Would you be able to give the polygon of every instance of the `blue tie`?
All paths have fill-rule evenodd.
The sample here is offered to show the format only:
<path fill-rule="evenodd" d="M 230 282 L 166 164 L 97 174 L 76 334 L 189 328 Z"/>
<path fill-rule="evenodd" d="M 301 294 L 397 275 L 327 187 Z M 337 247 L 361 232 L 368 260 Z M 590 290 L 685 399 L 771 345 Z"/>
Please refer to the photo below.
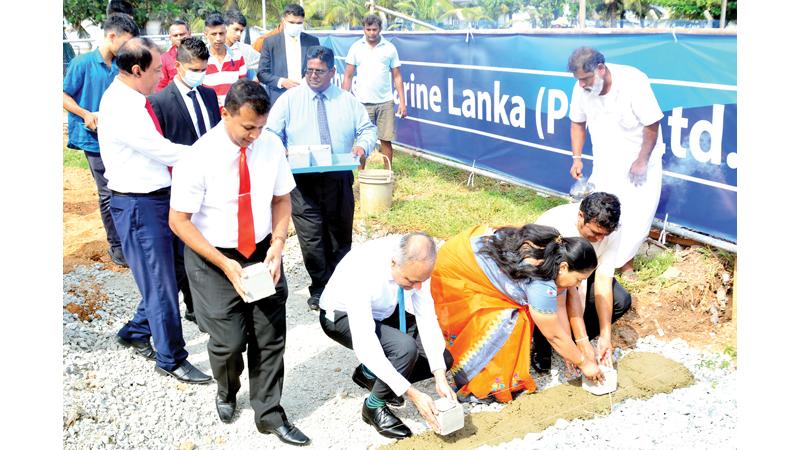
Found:
<path fill-rule="evenodd" d="M 188 95 L 192 100 L 194 108 L 197 118 L 197 124 L 199 132 L 198 138 L 206 133 L 206 127 L 203 118 L 202 111 L 199 104 L 198 100 L 196 96 L 197 92 L 193 90 L 188 93 Z"/>
<path fill-rule="evenodd" d="M 399 328 L 401 332 L 406 333 L 406 313 L 404 303 L 404 289 L 400 286 L 398 286 L 398 292 L 397 296 L 398 304 L 399 324 Z"/>
<path fill-rule="evenodd" d="M 324 145 L 332 145 L 331 137 L 324 100 L 325 98 L 324 94 L 319 93 L 313 98 L 318 101 L 317 103 L 317 118 L 319 131 L 320 143 Z"/>

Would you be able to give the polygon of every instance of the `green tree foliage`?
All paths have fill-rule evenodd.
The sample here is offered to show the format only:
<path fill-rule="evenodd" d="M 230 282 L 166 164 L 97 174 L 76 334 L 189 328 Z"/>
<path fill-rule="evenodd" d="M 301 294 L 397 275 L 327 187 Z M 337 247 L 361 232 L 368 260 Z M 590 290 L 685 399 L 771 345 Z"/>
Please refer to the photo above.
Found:
<path fill-rule="evenodd" d="M 66 20 L 78 33 L 79 37 L 86 38 L 89 36 L 87 32 L 80 23 L 87 19 L 97 24 L 101 24 L 105 18 L 106 12 L 107 0 L 63 0 L 63 15 Z"/>
<path fill-rule="evenodd" d="M 694 20 L 701 20 L 705 19 L 704 11 L 708 10 L 715 19 L 719 19 L 721 15 L 721 0 L 652 0 L 653 4 L 669 8 L 672 12 L 672 17 L 676 18 Z M 736 21 L 736 0 L 728 0 L 726 10 L 726 21 Z"/>

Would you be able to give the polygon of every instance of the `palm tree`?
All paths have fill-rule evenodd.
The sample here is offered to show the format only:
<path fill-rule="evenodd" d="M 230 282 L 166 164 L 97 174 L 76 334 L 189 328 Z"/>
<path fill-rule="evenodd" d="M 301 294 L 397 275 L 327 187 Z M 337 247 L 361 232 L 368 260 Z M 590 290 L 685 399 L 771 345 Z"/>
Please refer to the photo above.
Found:
<path fill-rule="evenodd" d="M 428 22 L 440 22 L 446 13 L 454 8 L 453 3 L 449 0 L 400 0 L 391 5 L 387 5 L 386 8 L 394 9 L 417 19 Z"/>
<path fill-rule="evenodd" d="M 662 14 L 661 11 L 656 8 L 653 1 L 647 0 L 624 0 L 624 6 L 626 10 L 634 12 L 639 19 L 641 28 L 645 26 L 645 19 L 648 13 L 653 12 L 656 18 L 660 18 Z"/>
<path fill-rule="evenodd" d="M 304 7 L 306 14 L 306 21 L 313 17 L 314 23 L 322 27 L 328 27 L 332 28 L 338 25 L 345 25 L 348 29 L 360 25 L 362 19 L 367 13 L 367 9 L 364 0 L 309 0 L 305 2 Z"/>

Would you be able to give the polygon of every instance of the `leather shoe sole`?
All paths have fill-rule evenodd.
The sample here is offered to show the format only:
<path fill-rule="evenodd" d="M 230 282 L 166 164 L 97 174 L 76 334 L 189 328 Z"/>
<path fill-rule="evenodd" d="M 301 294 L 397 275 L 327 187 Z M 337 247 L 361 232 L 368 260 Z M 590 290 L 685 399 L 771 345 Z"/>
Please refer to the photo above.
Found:
<path fill-rule="evenodd" d="M 313 296 L 312 294 L 312 296 L 308 298 L 307 303 L 309 308 L 314 311 L 319 311 L 319 303 L 320 299 L 319 296 Z"/>
<path fill-rule="evenodd" d="M 216 397 L 215 403 L 216 409 L 219 417 L 222 422 L 227 424 L 233 422 L 233 418 L 235 411 L 236 405 L 236 401 L 230 402 L 225 401 L 219 397 Z"/>
<path fill-rule="evenodd" d="M 258 431 L 263 434 L 273 434 L 277 436 L 279 440 L 290 445 L 303 446 L 307 445 L 311 443 L 311 439 L 306 436 L 305 434 L 292 424 L 287 423 L 275 428 L 268 427 L 257 424 Z"/>
<path fill-rule="evenodd" d="M 169 371 L 160 367 L 156 366 L 155 369 L 160 375 L 171 376 L 182 382 L 190 384 L 205 384 L 210 382 L 213 379 L 199 370 L 186 360 L 183 360 L 176 368 L 171 371 Z"/>
<path fill-rule="evenodd" d="M 148 341 L 142 341 L 128 340 L 118 335 L 116 336 L 118 344 L 119 344 L 125 347 L 133 348 L 137 354 L 146 358 L 150 360 L 156 360 L 156 353 Z"/>

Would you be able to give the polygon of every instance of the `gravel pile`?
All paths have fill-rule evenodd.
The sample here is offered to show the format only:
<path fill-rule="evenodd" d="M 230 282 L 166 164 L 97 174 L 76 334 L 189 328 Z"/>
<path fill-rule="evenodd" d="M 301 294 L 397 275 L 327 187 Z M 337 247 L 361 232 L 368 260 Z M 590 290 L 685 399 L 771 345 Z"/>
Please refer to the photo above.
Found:
<path fill-rule="evenodd" d="M 290 448 L 273 436 L 260 435 L 254 427 L 246 369 L 243 375 L 234 424 L 221 424 L 214 408 L 215 385 L 186 385 L 155 373 L 154 364 L 115 343 L 115 332 L 130 318 L 140 298 L 131 274 L 102 270 L 99 265 L 80 267 L 64 276 L 63 353 L 63 445 L 67 449 L 106 448 L 190 449 L 195 448 Z M 629 400 L 614 406 L 611 415 L 586 421 L 560 422 L 541 433 L 533 433 L 499 447 L 514 449 L 545 448 L 687 448 L 734 448 L 736 374 L 727 355 L 699 352 L 679 340 L 665 343 L 650 337 L 639 340 L 637 350 L 656 352 L 686 365 L 698 382 L 691 387 L 645 400 Z M 367 393 L 349 380 L 357 361 L 352 353 L 323 335 L 317 315 L 306 308 L 308 277 L 304 268 L 295 236 L 288 240 L 284 260 L 290 291 L 287 307 L 288 332 L 286 352 L 283 405 L 291 421 L 312 438 L 311 448 L 347 449 L 376 447 L 390 442 L 360 420 L 360 406 Z M 182 325 L 190 362 L 210 374 L 206 349 L 207 337 L 193 323 L 183 320 Z M 562 361 L 555 356 L 553 374 L 535 377 L 540 390 L 565 381 Z M 428 428 L 409 403 L 395 413 L 417 433 Z M 472 411 L 499 410 L 503 405 L 476 405 L 465 408 Z M 434 393 L 432 381 L 417 384 L 423 391 Z M 91 321 L 79 320 L 80 314 L 93 316 Z"/>

